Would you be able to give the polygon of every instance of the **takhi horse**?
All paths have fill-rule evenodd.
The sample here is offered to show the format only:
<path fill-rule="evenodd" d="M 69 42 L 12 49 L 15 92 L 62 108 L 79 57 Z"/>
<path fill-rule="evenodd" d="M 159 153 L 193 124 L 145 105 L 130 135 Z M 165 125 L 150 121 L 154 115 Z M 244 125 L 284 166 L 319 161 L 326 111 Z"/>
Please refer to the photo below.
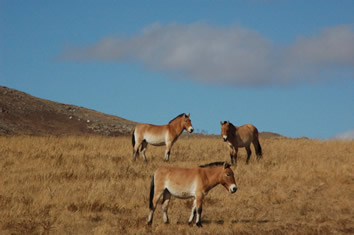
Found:
<path fill-rule="evenodd" d="M 239 147 L 245 147 L 247 152 L 247 156 L 246 163 L 248 164 L 250 157 L 252 152 L 250 147 L 251 143 L 253 143 L 256 153 L 258 159 L 262 158 L 262 150 L 261 146 L 259 142 L 259 134 L 257 128 L 251 124 L 247 124 L 238 127 L 234 125 L 228 121 L 223 121 L 225 122 L 220 122 L 221 126 L 221 134 L 224 141 L 228 143 L 230 150 L 230 156 L 232 164 L 237 164 L 237 153 Z"/>
<path fill-rule="evenodd" d="M 132 135 L 133 155 L 133 159 L 134 161 L 139 153 L 139 147 L 142 154 L 144 161 L 146 161 L 146 157 L 145 153 L 148 144 L 156 146 L 166 146 L 165 157 L 165 161 L 169 161 L 170 152 L 173 145 L 184 130 L 188 131 L 190 133 L 194 131 L 190 118 L 190 114 L 187 115 L 183 113 L 171 120 L 168 124 L 164 125 L 140 124 L 136 126 L 134 131 Z"/>
<path fill-rule="evenodd" d="M 149 205 L 150 211 L 148 219 L 148 225 L 151 225 L 153 220 L 153 214 L 160 198 L 162 195 L 162 202 L 163 219 L 164 223 L 169 223 L 167 212 L 168 210 L 168 206 L 171 196 L 183 199 L 190 198 L 194 198 L 193 208 L 188 223 L 191 225 L 196 214 L 196 224 L 199 228 L 202 226 L 201 222 L 202 204 L 204 198 L 210 190 L 219 184 L 221 184 L 231 193 L 235 193 L 237 190 L 237 186 L 235 181 L 234 174 L 230 166 L 227 162 L 215 162 L 195 168 L 183 168 L 167 166 L 161 167 L 157 169 L 152 177 Z"/>

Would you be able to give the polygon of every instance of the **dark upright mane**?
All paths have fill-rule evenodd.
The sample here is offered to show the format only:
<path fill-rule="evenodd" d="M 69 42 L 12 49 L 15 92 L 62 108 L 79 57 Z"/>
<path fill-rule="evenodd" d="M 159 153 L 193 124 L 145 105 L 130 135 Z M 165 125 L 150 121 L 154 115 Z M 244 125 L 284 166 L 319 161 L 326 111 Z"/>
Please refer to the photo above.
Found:
<path fill-rule="evenodd" d="M 183 113 L 179 115 L 170 121 L 169 120 L 169 124 L 176 119 L 183 116 L 183 115 L 187 115 L 184 113 Z"/>
<path fill-rule="evenodd" d="M 230 122 L 228 122 L 229 124 L 229 129 L 228 134 L 234 136 L 236 130 L 236 126 L 235 126 Z M 224 121 L 223 125 L 224 124 L 228 123 L 226 122 L 228 121 Z"/>
<path fill-rule="evenodd" d="M 235 127 L 230 121 L 229 124 L 231 127 Z M 224 121 L 223 124 L 226 124 L 227 122 L 228 121 Z"/>
<path fill-rule="evenodd" d="M 211 162 L 213 163 L 204 164 L 206 165 L 200 165 L 199 167 L 203 168 L 207 167 L 211 167 L 222 166 L 226 163 L 226 168 L 227 167 L 231 167 L 229 166 L 231 165 L 226 162 Z"/>

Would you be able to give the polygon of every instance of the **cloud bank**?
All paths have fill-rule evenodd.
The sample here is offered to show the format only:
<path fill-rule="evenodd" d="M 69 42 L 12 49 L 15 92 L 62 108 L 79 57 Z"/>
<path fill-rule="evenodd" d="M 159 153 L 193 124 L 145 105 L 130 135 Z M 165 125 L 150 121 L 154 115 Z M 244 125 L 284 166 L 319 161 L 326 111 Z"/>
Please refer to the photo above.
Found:
<path fill-rule="evenodd" d="M 347 140 L 354 140 L 354 130 L 349 130 L 349 131 L 339 134 L 335 137 L 336 139 Z"/>
<path fill-rule="evenodd" d="M 172 24 L 164 26 L 157 24 L 146 27 L 140 34 L 128 38 L 108 37 L 103 38 L 93 45 L 86 47 L 77 47 L 68 49 L 63 52 L 61 59 L 83 62 L 88 61 L 102 61 L 124 63 L 143 63 L 149 70 L 165 72 L 175 79 L 186 79 L 215 84 L 223 84 L 239 86 L 286 85 L 301 82 L 313 82 L 329 78 L 329 74 L 333 76 L 339 76 L 343 71 L 353 78 L 354 70 L 354 31 L 352 25 L 343 25 L 324 29 L 311 37 L 299 37 L 289 45 L 280 47 L 256 31 L 240 27 L 229 27 L 225 28 L 196 23 L 191 25 Z"/>

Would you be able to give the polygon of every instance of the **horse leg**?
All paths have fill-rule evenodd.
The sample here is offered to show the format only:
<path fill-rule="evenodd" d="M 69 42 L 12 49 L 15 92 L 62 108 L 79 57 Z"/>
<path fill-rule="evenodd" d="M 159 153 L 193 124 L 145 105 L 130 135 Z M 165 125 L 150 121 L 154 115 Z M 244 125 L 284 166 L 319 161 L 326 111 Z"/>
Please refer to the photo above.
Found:
<path fill-rule="evenodd" d="M 192 225 L 193 220 L 196 213 L 196 198 L 193 203 L 193 207 L 192 210 L 191 215 L 188 222 L 189 225 Z"/>
<path fill-rule="evenodd" d="M 237 156 L 238 148 L 230 147 L 230 152 L 231 164 L 233 165 L 237 165 Z"/>
<path fill-rule="evenodd" d="M 171 195 L 168 191 L 166 188 L 163 194 L 162 206 L 163 216 L 164 223 L 167 224 L 169 223 L 168 214 L 167 215 L 169 200 L 170 202 Z"/>
<path fill-rule="evenodd" d="M 148 225 L 151 225 L 153 220 L 153 215 L 156 208 L 157 203 L 164 191 L 164 190 L 159 189 L 161 190 L 155 190 L 154 196 L 152 202 L 152 208 L 150 208 L 150 212 L 148 218 Z"/>
<path fill-rule="evenodd" d="M 196 209 L 197 211 L 196 224 L 198 227 L 202 227 L 201 220 L 202 208 L 203 196 L 200 195 L 196 197 Z"/>
<path fill-rule="evenodd" d="M 247 155 L 246 164 L 250 163 L 249 162 L 250 157 L 252 153 L 251 150 L 250 145 L 246 147 Z"/>
<path fill-rule="evenodd" d="M 133 149 L 133 151 L 132 160 L 135 161 L 137 156 L 139 155 L 139 150 L 140 144 L 136 144 Z"/>
<path fill-rule="evenodd" d="M 145 162 L 147 161 L 146 157 L 145 152 L 147 148 L 148 143 L 147 143 L 145 139 L 142 143 L 141 147 L 141 151 L 143 159 Z"/>
<path fill-rule="evenodd" d="M 169 161 L 170 152 L 172 147 L 172 143 L 168 143 L 166 144 L 165 159 L 163 160 L 168 161 Z"/>
<path fill-rule="evenodd" d="M 135 145 L 133 147 L 133 151 L 132 160 L 135 161 L 137 156 L 139 155 L 139 149 L 141 146 L 144 140 L 143 140 L 139 138 L 135 135 Z"/>

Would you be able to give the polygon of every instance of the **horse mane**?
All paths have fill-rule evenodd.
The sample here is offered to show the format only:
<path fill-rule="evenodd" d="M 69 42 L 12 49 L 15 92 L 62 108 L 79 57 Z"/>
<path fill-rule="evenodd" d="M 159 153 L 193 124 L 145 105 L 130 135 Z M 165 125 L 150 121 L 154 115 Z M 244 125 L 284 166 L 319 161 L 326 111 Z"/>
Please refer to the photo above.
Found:
<path fill-rule="evenodd" d="M 182 117 L 182 116 L 187 114 L 183 113 L 177 116 L 173 119 L 170 121 L 169 120 L 169 124 L 178 118 Z"/>
<path fill-rule="evenodd" d="M 226 162 L 214 162 L 210 163 L 203 165 L 198 166 L 202 168 L 211 167 L 222 166 L 226 163 L 226 168 L 230 167 L 231 166 L 230 164 Z"/>
<path fill-rule="evenodd" d="M 231 127 L 237 127 L 235 126 L 234 126 L 230 121 L 229 124 Z M 226 121 L 225 120 L 223 124 L 226 124 L 228 122 Z"/>
<path fill-rule="evenodd" d="M 236 132 L 237 127 L 230 122 L 229 121 L 230 130 L 229 128 L 230 134 L 234 136 L 235 130 Z M 228 122 L 226 121 L 225 120 L 223 124 L 226 124 Z"/>

